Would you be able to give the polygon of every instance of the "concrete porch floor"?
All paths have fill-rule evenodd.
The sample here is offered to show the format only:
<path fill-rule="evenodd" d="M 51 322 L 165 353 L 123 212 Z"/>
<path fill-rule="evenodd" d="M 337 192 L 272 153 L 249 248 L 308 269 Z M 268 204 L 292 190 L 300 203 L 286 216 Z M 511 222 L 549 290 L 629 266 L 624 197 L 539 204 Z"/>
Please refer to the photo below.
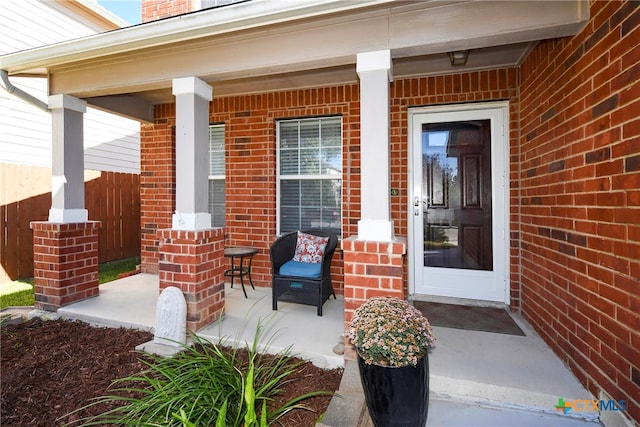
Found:
<path fill-rule="evenodd" d="M 437 342 L 430 354 L 430 406 L 427 426 L 485 426 L 518 425 L 541 426 L 599 426 L 598 413 L 590 412 L 563 414 L 554 408 L 561 396 L 564 400 L 593 399 L 561 361 L 520 316 L 512 316 L 525 333 L 526 337 L 434 327 Z M 248 299 L 244 298 L 241 287 L 237 283 L 234 288 L 226 287 L 226 314 L 221 320 L 200 330 L 198 334 L 211 340 L 226 336 L 230 341 L 251 342 L 258 320 L 267 321 L 262 342 L 272 337 L 269 347 L 274 353 L 292 344 L 294 353 L 325 369 L 344 365 L 343 357 L 332 352 L 343 332 L 343 298 L 331 299 L 323 306 L 324 316 L 316 316 L 316 307 L 279 302 L 278 311 L 271 311 L 271 293 L 269 288 L 247 288 Z M 153 331 L 158 290 L 158 276 L 149 274 L 138 274 L 100 286 L 100 296 L 61 308 L 57 311 L 63 318 L 80 320 L 101 326 L 124 327 Z M 339 398 L 334 398 L 322 424 L 328 426 L 372 426 L 363 407 L 364 401 L 356 364 L 349 361 L 346 365 Z"/>
<path fill-rule="evenodd" d="M 333 352 L 333 347 L 338 343 L 344 327 L 343 301 L 340 295 L 336 301 L 332 298 L 323 305 L 323 317 L 316 316 L 316 307 L 283 302 L 279 302 L 277 312 L 271 309 L 271 289 L 258 287 L 254 291 L 250 285 L 246 285 L 247 298 L 245 298 L 240 285 L 236 282 L 233 289 L 227 284 L 225 288 L 225 314 L 221 319 L 197 331 L 200 336 L 214 341 L 220 338 L 228 339 L 230 344 L 252 342 L 258 321 L 263 324 L 263 343 L 268 342 L 272 352 L 278 352 L 293 344 L 293 353 L 308 360 L 323 368 L 331 368 L 343 366 L 343 357 Z M 159 284 L 157 275 L 141 273 L 101 285 L 99 296 L 60 308 L 58 312 L 63 318 L 80 320 L 101 326 L 134 328 L 154 332 L 156 303 L 159 296 Z"/>

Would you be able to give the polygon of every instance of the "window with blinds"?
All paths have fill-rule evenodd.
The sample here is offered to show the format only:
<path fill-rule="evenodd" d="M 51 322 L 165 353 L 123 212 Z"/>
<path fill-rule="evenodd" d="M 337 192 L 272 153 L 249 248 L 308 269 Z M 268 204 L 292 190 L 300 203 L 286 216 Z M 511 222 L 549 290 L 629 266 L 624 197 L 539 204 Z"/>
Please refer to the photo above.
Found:
<path fill-rule="evenodd" d="M 340 117 L 325 117 L 309 119 L 283 120 L 277 122 L 278 172 L 277 186 L 278 198 L 278 233 L 284 233 L 300 229 L 319 228 L 341 235 L 342 146 L 342 122 Z"/>
<path fill-rule="evenodd" d="M 224 227 L 225 223 L 225 134 L 224 125 L 209 125 L 209 212 L 211 215 L 211 227 Z"/>

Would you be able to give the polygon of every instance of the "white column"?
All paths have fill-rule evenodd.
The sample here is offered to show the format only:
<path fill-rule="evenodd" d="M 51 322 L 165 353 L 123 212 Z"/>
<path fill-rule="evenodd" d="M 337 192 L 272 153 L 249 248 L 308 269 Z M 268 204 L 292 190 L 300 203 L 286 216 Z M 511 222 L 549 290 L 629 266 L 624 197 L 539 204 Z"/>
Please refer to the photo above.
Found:
<path fill-rule="evenodd" d="M 209 103 L 212 99 L 212 87 L 195 77 L 173 79 L 173 94 L 176 99 L 176 211 L 172 219 L 172 228 L 184 230 L 201 230 L 211 228 L 211 216 L 208 212 L 208 168 L 209 154 L 208 147 Z"/>
<path fill-rule="evenodd" d="M 77 98 L 68 95 L 58 94 L 49 97 L 49 106 L 52 116 L 52 204 L 49 213 L 49 222 L 60 223 L 88 222 L 88 212 L 85 208 L 84 197 L 84 156 L 83 133 L 83 115 L 86 111 L 86 102 Z"/>
<path fill-rule="evenodd" d="M 390 213 L 390 156 L 389 133 L 389 83 L 392 79 L 392 68 L 390 50 L 383 50 L 357 54 L 356 68 L 360 81 L 360 86 L 361 184 L 361 219 L 358 223 L 358 240 L 392 241 L 394 237 L 393 228 Z"/>

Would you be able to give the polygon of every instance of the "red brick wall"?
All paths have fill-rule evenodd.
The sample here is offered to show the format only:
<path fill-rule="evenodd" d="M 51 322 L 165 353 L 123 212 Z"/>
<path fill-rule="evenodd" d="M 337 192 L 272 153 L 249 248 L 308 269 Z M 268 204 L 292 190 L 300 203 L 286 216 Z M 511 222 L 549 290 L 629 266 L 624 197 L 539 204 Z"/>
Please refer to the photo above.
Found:
<path fill-rule="evenodd" d="M 60 307 L 98 295 L 99 291 L 98 280 L 98 231 L 101 225 L 100 221 L 90 221 L 82 223 L 54 223 L 43 221 L 35 221 L 30 223 L 33 231 L 35 307 L 42 310 L 55 311 Z"/>
<path fill-rule="evenodd" d="M 271 286 L 271 273 L 269 247 L 276 237 L 276 140 L 276 120 L 285 118 L 330 115 L 341 115 L 343 122 L 343 232 L 346 237 L 357 233 L 357 222 L 360 218 L 359 184 L 359 88 L 356 84 L 335 87 L 221 98 L 215 98 L 211 104 L 210 123 L 225 123 L 226 167 L 226 208 L 225 244 L 229 246 L 252 246 L 260 249 L 252 264 L 252 279 L 256 285 Z M 175 159 L 174 141 L 175 105 L 156 106 L 154 125 L 144 127 L 141 133 L 141 169 L 142 261 L 143 271 L 157 272 L 157 240 L 154 230 L 171 227 L 171 216 L 175 208 L 175 171 L 172 165 Z M 342 253 L 337 249 L 332 266 L 333 284 L 337 293 L 342 293 Z"/>
<path fill-rule="evenodd" d="M 347 331 L 356 309 L 370 298 L 385 296 L 407 299 L 406 287 L 403 278 L 404 271 L 403 264 L 405 255 L 407 251 L 406 239 L 397 239 L 392 243 L 357 240 L 357 236 L 343 239 L 341 243 L 344 261 L 344 330 Z M 353 346 L 348 346 L 345 350 L 345 357 L 352 360 L 356 360 Z"/>
<path fill-rule="evenodd" d="M 259 249 L 252 266 L 252 277 L 259 286 L 270 286 L 270 264 L 268 249 L 276 234 L 276 134 L 276 119 L 325 115 L 341 115 L 343 120 L 343 237 L 357 235 L 357 222 L 360 218 L 360 177 L 359 84 L 351 85 L 217 98 L 211 104 L 210 123 L 225 123 L 226 167 L 226 214 L 225 245 L 251 245 Z M 399 196 L 392 196 L 391 203 L 396 236 L 407 237 L 407 141 L 408 107 L 452 103 L 509 100 L 511 104 L 511 140 L 517 142 L 517 73 L 514 68 L 488 71 L 398 80 L 391 83 L 391 188 L 400 189 Z M 157 248 L 156 229 L 170 227 L 174 205 L 175 173 L 172 164 L 175 158 L 174 143 L 175 108 L 173 104 L 155 107 L 156 125 L 143 127 L 141 135 L 142 259 L 143 271 L 157 272 Z M 337 249 L 332 268 L 336 292 L 343 293 L 342 253 Z M 512 267 L 512 299 L 514 310 L 519 305 L 517 266 Z M 512 184 L 511 204 L 514 215 L 517 211 L 517 185 Z M 517 151 L 515 142 L 511 147 L 513 157 Z M 517 231 L 513 231 L 513 240 L 517 240 Z M 405 293 L 407 264 L 405 257 Z M 517 248 L 517 243 L 512 243 L 512 248 Z"/>
<path fill-rule="evenodd" d="M 193 4 L 192 0 L 142 0 L 142 8 L 141 19 L 142 23 L 148 22 L 172 16 L 175 16 L 193 11 Z"/>
<path fill-rule="evenodd" d="M 629 407 L 628 414 L 640 421 L 640 159 L 640 27 L 640 2 L 591 2 L 591 18 L 586 28 L 575 37 L 541 42 L 530 54 L 521 67 L 521 94 L 520 181 L 522 198 L 521 215 L 521 251 L 522 313 L 595 396 L 603 389 L 615 400 L 625 399 Z"/>
<path fill-rule="evenodd" d="M 187 330 L 196 331 L 218 319 L 224 313 L 224 277 L 223 254 L 224 246 L 223 229 L 213 229 L 194 231 L 163 229 L 158 231 L 159 249 L 159 287 L 161 292 L 168 287 L 178 287 L 184 294 L 187 307 Z"/>
<path fill-rule="evenodd" d="M 519 132 L 518 117 L 518 73 L 515 68 L 494 70 L 397 80 L 391 84 L 390 128 L 391 160 L 391 188 L 399 189 L 399 196 L 391 196 L 392 219 L 395 225 L 396 236 L 407 236 L 408 230 L 407 214 L 408 200 L 408 108 L 431 105 L 505 100 L 509 101 L 510 153 L 510 180 L 511 191 L 509 198 L 511 212 L 510 269 L 511 309 L 517 310 L 520 302 L 518 266 L 518 204 L 517 164 L 512 160 L 517 158 L 518 150 L 517 144 Z M 405 257 L 405 286 L 407 283 L 407 261 Z"/>
<path fill-rule="evenodd" d="M 172 215 L 175 210 L 175 112 L 174 105 L 155 106 L 155 123 L 151 125 L 142 125 L 140 138 L 141 152 L 140 194 L 141 234 L 141 271 L 149 273 L 158 273 L 158 241 L 155 230 L 171 228 L 172 222 Z"/>

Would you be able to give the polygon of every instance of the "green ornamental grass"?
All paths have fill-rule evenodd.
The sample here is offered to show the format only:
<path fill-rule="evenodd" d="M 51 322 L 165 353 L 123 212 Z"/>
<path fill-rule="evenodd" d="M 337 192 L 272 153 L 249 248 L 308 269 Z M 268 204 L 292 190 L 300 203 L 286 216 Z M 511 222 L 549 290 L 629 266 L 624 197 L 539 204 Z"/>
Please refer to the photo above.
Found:
<path fill-rule="evenodd" d="M 222 338 L 215 343 L 194 335 L 192 346 L 184 346 L 183 351 L 174 357 L 151 355 L 141 359 L 148 369 L 138 375 L 119 379 L 112 384 L 111 394 L 96 399 L 89 405 L 108 404 L 113 408 L 97 416 L 78 420 L 77 424 L 86 426 L 110 424 L 128 426 L 210 426 L 265 427 L 274 424 L 281 416 L 296 408 L 308 409 L 301 403 L 304 399 L 314 396 L 334 394 L 329 391 L 318 391 L 302 395 L 274 409 L 268 405 L 287 382 L 287 378 L 304 362 L 291 356 L 291 346 L 274 356 L 257 349 L 263 328 L 259 323 L 252 344 L 243 348 L 226 346 L 226 340 Z"/>

